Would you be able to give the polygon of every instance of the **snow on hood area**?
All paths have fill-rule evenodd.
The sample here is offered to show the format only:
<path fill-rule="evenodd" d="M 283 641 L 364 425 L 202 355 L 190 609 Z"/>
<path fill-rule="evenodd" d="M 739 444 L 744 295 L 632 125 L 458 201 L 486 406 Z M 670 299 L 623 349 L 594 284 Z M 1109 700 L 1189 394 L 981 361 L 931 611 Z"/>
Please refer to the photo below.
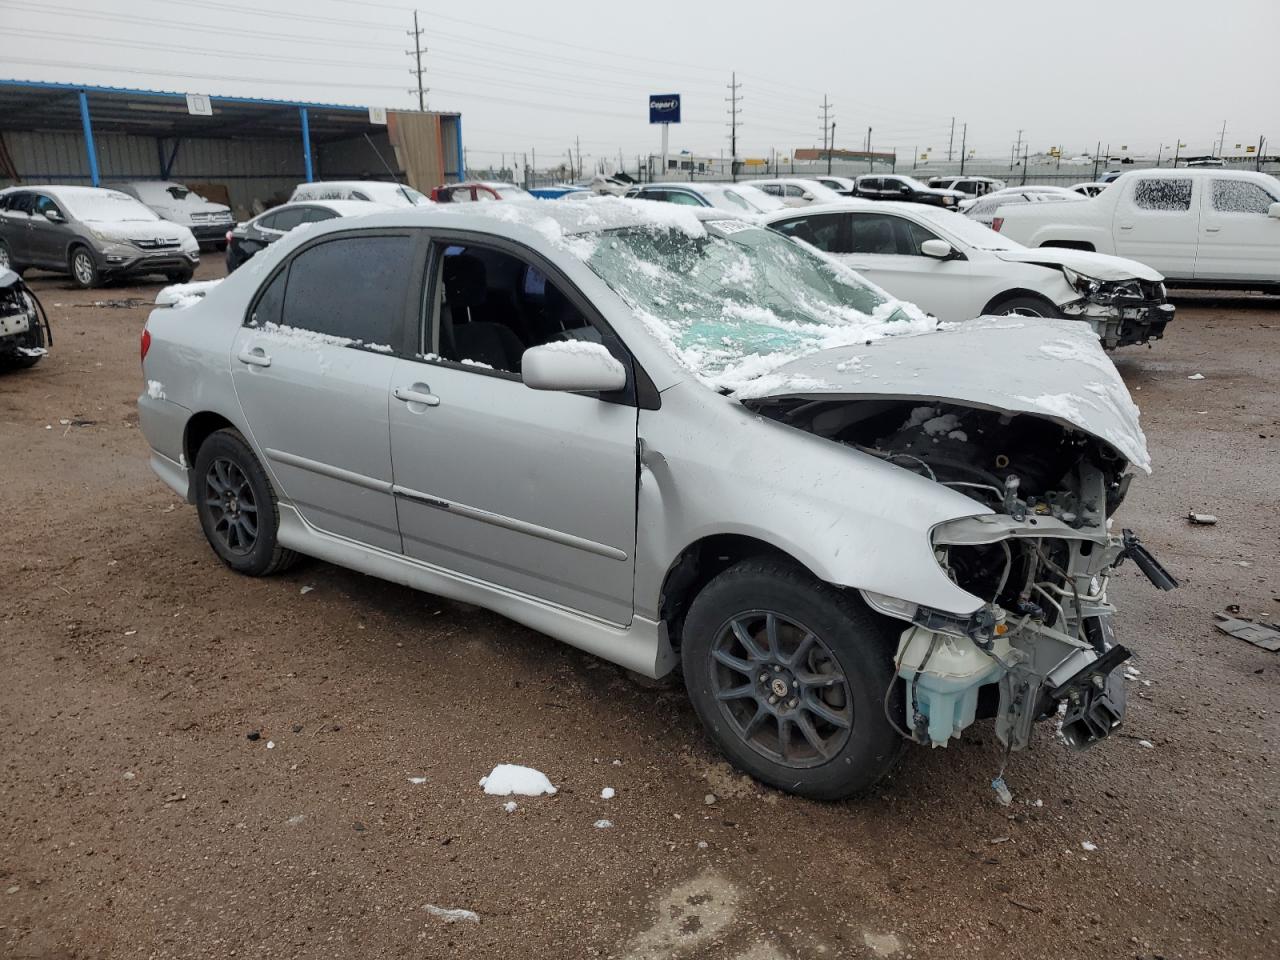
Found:
<path fill-rule="evenodd" d="M 887 338 L 872 343 L 829 350 L 793 361 L 775 372 L 783 382 L 768 398 L 838 396 L 954 402 L 1015 414 L 1025 413 L 1045 417 L 1103 440 L 1136 467 L 1150 474 L 1151 463 L 1137 408 L 1117 370 L 1088 326 L 1079 321 L 985 317 L 964 323 L 943 325 L 932 335 Z"/>
<path fill-rule="evenodd" d="M 1011 249 L 998 249 L 990 251 L 997 257 L 1006 261 L 1060 267 L 1064 266 L 1085 276 L 1104 281 L 1116 281 L 1136 278 L 1147 281 L 1156 282 L 1164 280 L 1163 275 L 1148 266 L 1129 259 L 1093 252 L 1051 247 L 1029 248 L 1019 246 Z"/>
<path fill-rule="evenodd" d="M 223 281 L 219 279 L 168 285 L 161 289 L 157 295 L 155 301 L 156 306 L 171 306 L 175 308 L 183 308 L 191 306 L 198 302 L 208 293 Z"/>
<path fill-rule="evenodd" d="M 911 305 L 895 300 L 834 259 L 732 215 L 662 203 L 603 197 L 575 204 L 484 204 L 483 215 L 529 227 L 584 262 L 619 294 L 661 346 L 699 381 L 716 390 L 754 397 L 775 389 L 783 382 L 771 375 L 777 368 L 804 355 L 842 345 L 934 330 L 938 322 Z"/>

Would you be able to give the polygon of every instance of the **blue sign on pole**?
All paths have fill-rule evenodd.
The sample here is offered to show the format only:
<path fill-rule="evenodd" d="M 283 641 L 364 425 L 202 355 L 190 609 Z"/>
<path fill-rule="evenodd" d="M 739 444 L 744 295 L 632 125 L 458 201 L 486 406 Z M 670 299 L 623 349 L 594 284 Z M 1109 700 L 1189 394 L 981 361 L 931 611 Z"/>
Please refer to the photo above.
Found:
<path fill-rule="evenodd" d="M 651 95 L 649 103 L 650 124 L 669 123 L 681 123 L 681 96 L 677 94 L 665 94 L 663 95 Z"/>

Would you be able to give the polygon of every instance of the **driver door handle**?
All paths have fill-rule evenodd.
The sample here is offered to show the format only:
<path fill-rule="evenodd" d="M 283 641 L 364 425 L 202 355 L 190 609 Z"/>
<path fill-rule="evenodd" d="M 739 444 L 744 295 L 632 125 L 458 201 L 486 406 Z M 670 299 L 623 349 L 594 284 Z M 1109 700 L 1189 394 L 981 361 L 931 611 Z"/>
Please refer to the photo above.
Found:
<path fill-rule="evenodd" d="M 1210 226 L 1205 228 L 1207 233 L 1214 233 L 1219 232 L 1221 228 L 1216 226 Z"/>
<path fill-rule="evenodd" d="M 394 396 L 398 399 L 410 403 L 415 403 L 433 407 L 440 405 L 440 398 L 432 393 L 426 384 L 414 384 L 412 388 L 398 387 L 394 388 Z"/>
<path fill-rule="evenodd" d="M 255 347 L 251 349 L 242 349 L 237 356 L 241 362 L 252 366 L 267 367 L 271 366 L 271 359 L 261 347 Z"/>

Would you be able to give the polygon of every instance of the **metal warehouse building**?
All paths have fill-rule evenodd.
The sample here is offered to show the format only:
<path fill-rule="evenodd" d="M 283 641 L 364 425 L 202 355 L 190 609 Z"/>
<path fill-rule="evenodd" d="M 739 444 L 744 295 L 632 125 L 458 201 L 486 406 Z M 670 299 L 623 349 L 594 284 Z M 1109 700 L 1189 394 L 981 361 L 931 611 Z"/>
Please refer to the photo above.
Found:
<path fill-rule="evenodd" d="M 370 107 L 11 80 L 0 80 L 0 184 L 60 183 L 110 186 L 113 181 L 161 179 L 181 181 L 211 199 L 229 203 L 242 216 L 256 205 L 282 201 L 303 180 L 390 179 L 387 167 L 411 186 L 426 193 L 438 184 L 462 179 L 463 157 L 460 114 L 385 110 Z"/>

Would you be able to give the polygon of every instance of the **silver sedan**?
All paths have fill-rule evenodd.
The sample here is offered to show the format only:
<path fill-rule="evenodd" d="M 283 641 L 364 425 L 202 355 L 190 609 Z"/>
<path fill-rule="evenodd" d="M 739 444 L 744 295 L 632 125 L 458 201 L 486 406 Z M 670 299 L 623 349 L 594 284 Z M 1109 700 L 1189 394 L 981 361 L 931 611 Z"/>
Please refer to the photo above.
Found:
<path fill-rule="evenodd" d="M 1161 587 L 1173 584 L 1132 535 L 1107 530 L 1135 467 L 1149 468 L 1136 410 L 1114 367 L 1082 324 L 1000 317 L 945 328 L 809 247 L 724 213 L 602 197 L 579 204 L 495 204 L 458 210 L 420 208 L 324 223 L 289 235 L 212 289 L 173 296 L 150 316 L 143 337 L 142 425 L 157 475 L 194 506 L 212 549 L 233 570 L 256 577 L 283 570 L 301 554 L 479 605 L 652 678 L 681 668 L 691 700 L 713 739 L 735 764 L 769 784 L 815 798 L 842 798 L 871 786 L 888 772 L 905 741 L 944 746 L 985 710 L 1010 750 L 1028 746 L 1032 723 L 1064 705 L 1063 736 L 1084 748 L 1119 725 L 1124 707 L 1106 578 L 1117 562 L 1133 556 Z"/>

